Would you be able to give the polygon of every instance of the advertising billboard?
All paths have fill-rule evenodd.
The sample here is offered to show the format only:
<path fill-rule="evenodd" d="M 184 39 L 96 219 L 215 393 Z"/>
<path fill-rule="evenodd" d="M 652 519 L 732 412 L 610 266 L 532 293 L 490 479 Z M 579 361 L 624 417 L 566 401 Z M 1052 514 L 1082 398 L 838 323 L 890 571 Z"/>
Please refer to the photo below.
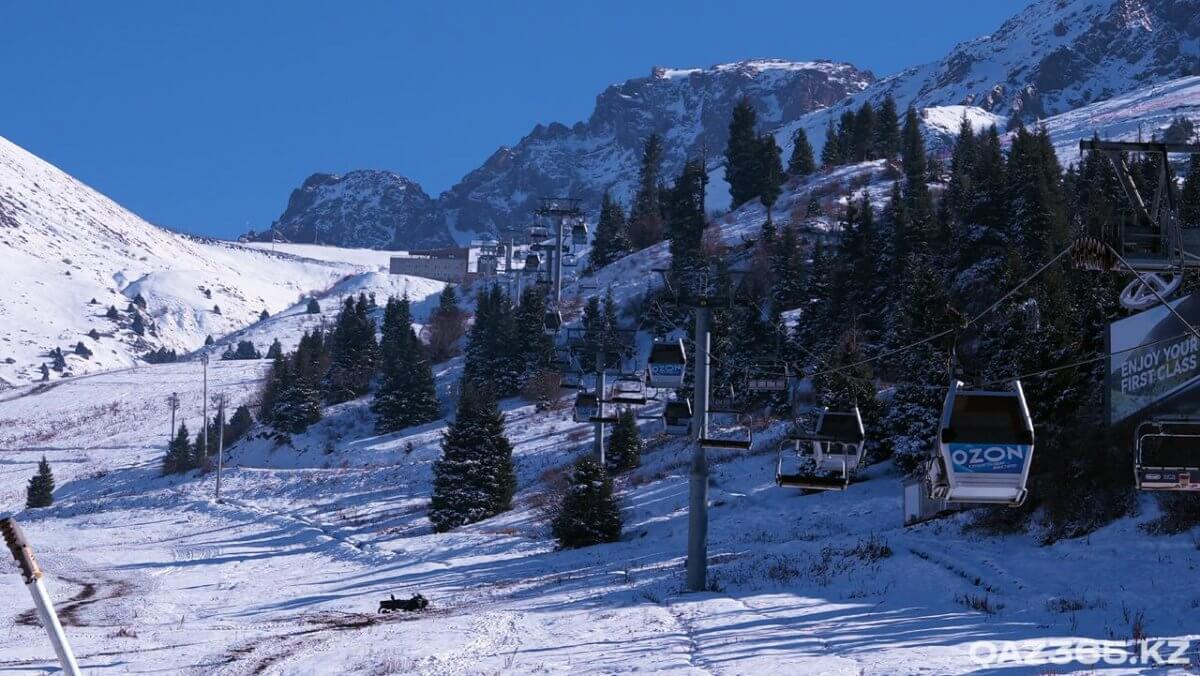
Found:
<path fill-rule="evenodd" d="M 1107 417 L 1110 425 L 1143 415 L 1195 415 L 1200 413 L 1200 339 L 1165 306 L 1160 305 L 1110 324 L 1109 335 L 1109 368 L 1107 392 Z M 1200 292 L 1169 303 L 1191 326 L 1200 326 Z"/>

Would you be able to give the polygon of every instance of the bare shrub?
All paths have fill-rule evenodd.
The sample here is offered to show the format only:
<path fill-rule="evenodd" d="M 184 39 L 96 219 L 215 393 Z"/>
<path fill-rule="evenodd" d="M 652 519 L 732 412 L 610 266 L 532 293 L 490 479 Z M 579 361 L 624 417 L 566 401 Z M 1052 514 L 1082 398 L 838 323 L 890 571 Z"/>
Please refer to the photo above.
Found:
<path fill-rule="evenodd" d="M 956 596 L 956 601 L 970 609 L 990 615 L 996 614 L 1004 608 L 1004 604 L 994 601 L 986 593 L 980 596 L 969 594 L 960 594 Z"/>

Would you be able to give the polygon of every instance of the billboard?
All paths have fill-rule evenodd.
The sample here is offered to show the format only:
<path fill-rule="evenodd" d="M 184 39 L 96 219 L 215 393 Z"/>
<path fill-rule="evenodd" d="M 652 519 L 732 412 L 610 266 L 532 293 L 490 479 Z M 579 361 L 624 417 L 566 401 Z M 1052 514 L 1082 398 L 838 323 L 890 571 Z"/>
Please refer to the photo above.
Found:
<path fill-rule="evenodd" d="M 1109 335 L 1109 367 L 1107 390 L 1107 417 L 1110 425 L 1142 415 L 1195 415 L 1200 412 L 1200 339 L 1165 306 L 1160 305 L 1110 324 Z M 1169 303 L 1191 326 L 1200 326 L 1200 292 Z"/>

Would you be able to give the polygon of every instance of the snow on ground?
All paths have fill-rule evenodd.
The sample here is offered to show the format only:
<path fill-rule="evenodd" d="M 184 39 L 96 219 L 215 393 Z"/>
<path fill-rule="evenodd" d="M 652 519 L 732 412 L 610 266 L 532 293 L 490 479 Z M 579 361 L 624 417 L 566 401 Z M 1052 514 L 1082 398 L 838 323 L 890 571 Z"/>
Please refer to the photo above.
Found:
<path fill-rule="evenodd" d="M 250 242 L 243 245 L 247 247 L 289 254 L 296 257 L 338 263 L 346 263 L 371 269 L 385 271 L 389 268 L 391 255 L 404 255 L 408 252 L 368 249 L 346 248 L 332 246 L 296 243 L 284 243 Z"/>
<path fill-rule="evenodd" d="M 277 338 L 285 352 L 294 350 L 304 332 L 325 326 L 332 327 L 345 299 L 363 294 L 374 294 L 378 306 L 376 322 L 382 322 L 382 310 L 389 296 L 401 297 L 406 295 L 410 298 L 415 327 L 419 330 L 438 303 L 440 294 L 445 287 L 444 282 L 413 276 L 389 274 L 385 272 L 367 272 L 346 277 L 326 291 L 316 295 L 321 312 L 314 314 L 307 314 L 308 300 L 304 299 L 283 311 L 215 341 L 213 345 L 196 350 L 193 357 L 207 353 L 217 359 L 230 346 L 236 347 L 239 341 L 250 340 L 263 355 Z"/>
<path fill-rule="evenodd" d="M 221 336 L 254 322 L 263 308 L 274 313 L 293 305 L 301 295 L 322 291 L 347 274 L 364 270 L 360 265 L 299 258 L 229 243 L 180 235 L 149 224 L 92 189 L 8 141 L 0 137 L 0 259 L 4 260 L 6 279 L 0 290 L 0 323 L 8 328 L 0 338 L 0 387 L 39 380 L 38 366 L 49 361 L 48 352 L 57 346 L 67 352 L 67 370 L 74 375 L 133 365 L 136 357 L 160 346 L 185 351 L 201 346 L 207 335 Z M 126 307 L 139 292 L 146 298 L 151 328 L 143 338 L 132 333 Z M 72 348 L 80 341 L 94 354 L 90 357 L 71 355 Z M 116 321 L 104 317 L 108 306 L 115 306 L 122 316 Z M 99 339 L 86 337 L 90 330 L 98 332 Z"/>
<path fill-rule="evenodd" d="M 969 646 L 976 640 L 1046 641 L 1051 647 L 1089 639 L 1123 646 L 1140 617 L 1149 636 L 1197 638 L 1200 592 L 1182 581 L 1194 578 L 1200 558 L 1193 537 L 1149 537 L 1137 525 L 1156 514 L 1148 499 L 1142 517 L 1119 521 L 1085 539 L 1038 548 L 1028 536 L 988 538 L 962 532 L 963 515 L 903 530 L 899 479 L 888 465 L 872 467 L 844 493 L 805 496 L 773 485 L 779 425 L 761 431 L 751 452 L 711 452 L 710 593 L 682 593 L 690 446 L 658 437 L 650 421 L 644 431 L 653 438 L 641 468 L 618 480 L 626 520 L 621 542 L 576 551 L 556 552 L 540 514 L 546 486 L 590 444 L 590 427 L 569 421 L 568 408 L 542 412 L 515 400 L 504 403 L 520 486 L 513 512 L 437 536 L 424 518 L 442 424 L 375 436 L 366 399 L 330 408 L 324 421 L 285 446 L 254 437 L 232 448 L 221 503 L 213 502 L 214 475 L 162 478 L 157 470 L 168 427 L 165 395 L 179 391 L 186 419 L 199 419 L 199 364 L 142 367 L 10 392 L 0 403 L 0 509 L 19 510 L 25 481 L 45 453 L 59 478 L 55 507 L 17 513 L 48 574 L 48 585 L 87 673 L 154 671 L 187 674 L 311 673 L 810 673 L 853 674 L 1048 673 L 1044 667 L 974 665 Z M 43 673 L 53 658 L 9 560 L 0 563 L 0 623 L 6 625 L 0 667 L 12 673 Z M 242 402 L 252 398 L 265 362 L 215 362 L 209 368 L 209 387 Z M 377 615 L 379 599 L 421 592 L 433 603 L 427 614 Z M 444 396 L 459 373 L 454 361 L 437 373 Z M 890 556 L 872 556 L 871 543 L 888 547 Z M 1089 668 L 1078 663 L 1054 671 Z"/>
<path fill-rule="evenodd" d="M 1043 122 L 1049 131 L 1060 163 L 1064 166 L 1077 163 L 1080 155 L 1079 141 L 1089 139 L 1097 133 L 1104 140 L 1136 141 L 1140 138 L 1148 141 L 1154 135 L 1161 140 L 1163 132 L 1176 117 L 1186 117 L 1200 127 L 1200 76 L 1191 76 L 1142 88 L 1129 93 L 1048 118 Z"/>

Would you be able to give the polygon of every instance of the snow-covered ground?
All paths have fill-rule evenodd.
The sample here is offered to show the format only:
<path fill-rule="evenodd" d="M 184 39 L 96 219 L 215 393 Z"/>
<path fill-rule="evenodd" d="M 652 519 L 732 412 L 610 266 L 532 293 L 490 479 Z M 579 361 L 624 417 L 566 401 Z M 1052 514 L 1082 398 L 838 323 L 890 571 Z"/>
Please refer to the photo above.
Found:
<path fill-rule="evenodd" d="M 290 254 L 297 257 L 330 262 L 352 264 L 375 270 L 387 271 L 391 256 L 404 254 L 408 252 L 336 247 L 332 246 L 296 243 L 246 242 L 244 246 L 261 250 Z"/>
<path fill-rule="evenodd" d="M 50 361 L 47 353 L 55 347 L 66 352 L 67 372 L 75 375 L 134 365 L 136 357 L 159 347 L 187 351 L 201 346 L 208 335 L 219 337 L 254 322 L 264 309 L 273 313 L 292 306 L 303 295 L 323 291 L 348 274 L 379 268 L 376 264 L 365 266 L 352 257 L 306 252 L 305 258 L 230 243 L 181 235 L 152 225 L 37 157 L 0 137 L 0 253 L 5 275 L 0 294 L 0 387 L 39 380 L 39 365 Z M 132 333 L 127 306 L 139 292 L 147 300 L 148 329 L 144 337 Z M 80 341 L 94 354 L 88 358 L 70 353 Z M 104 317 L 110 305 L 121 313 L 117 321 Z M 98 339 L 86 335 L 95 329 Z"/>
<path fill-rule="evenodd" d="M 564 467 L 590 448 L 590 427 L 570 422 L 567 408 L 542 413 L 516 400 L 504 404 L 520 485 L 513 512 L 437 536 L 425 517 L 442 424 L 436 423 L 392 435 L 374 436 L 366 399 L 330 408 L 324 421 L 283 447 L 257 437 L 234 446 L 222 484 L 224 503 L 214 502 L 215 475 L 160 478 L 157 467 L 168 435 L 167 394 L 180 393 L 182 418 L 199 425 L 200 365 L 185 363 L 143 367 L 7 392 L 0 406 L 0 510 L 16 511 L 49 577 L 48 585 L 87 673 L 521 673 L 602 672 L 903 674 L 908 673 L 1049 673 L 1045 667 L 973 664 L 973 641 L 1045 642 L 1052 647 L 1098 641 L 1118 648 L 1141 629 L 1149 636 L 1200 639 L 1200 593 L 1190 584 L 1200 559 L 1193 536 L 1150 537 L 1137 528 L 1156 513 L 1148 498 L 1141 517 L 1119 521 L 1083 540 L 1039 548 L 1030 536 L 991 538 L 963 533 L 965 515 L 903 529 L 899 479 L 888 464 L 871 468 L 845 493 L 805 496 L 773 485 L 779 425 L 761 430 L 750 452 L 711 452 L 710 593 L 682 593 L 689 445 L 658 437 L 652 422 L 643 466 L 618 481 L 626 522 L 622 542 L 574 551 L 556 552 L 541 513 L 542 497 Z M 52 654 L 8 558 L 0 564 L 0 623 L 5 624 L 0 666 L 12 673 L 40 673 L 52 667 Z M 252 400 L 266 362 L 214 362 L 209 369 L 209 392 L 225 392 L 235 404 Z M 20 512 L 24 485 L 42 454 L 51 462 L 59 484 L 53 508 Z M 424 614 L 377 615 L 378 600 L 420 592 L 433 604 Z M 453 361 L 437 373 L 444 394 L 459 374 Z M 891 555 L 874 555 L 871 545 L 886 545 Z M 1088 671 L 1079 662 L 1058 669 Z"/>

